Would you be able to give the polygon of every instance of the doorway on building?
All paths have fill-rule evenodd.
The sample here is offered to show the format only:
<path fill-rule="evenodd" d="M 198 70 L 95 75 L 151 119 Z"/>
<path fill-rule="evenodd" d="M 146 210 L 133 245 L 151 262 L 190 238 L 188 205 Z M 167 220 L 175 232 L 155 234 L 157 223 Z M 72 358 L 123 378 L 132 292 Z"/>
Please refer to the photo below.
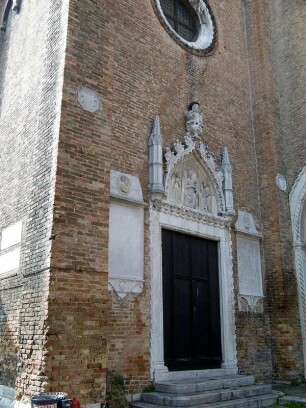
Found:
<path fill-rule="evenodd" d="M 218 242 L 170 230 L 162 229 L 162 261 L 163 283 L 163 313 L 164 335 L 164 356 L 165 364 L 170 371 L 211 369 L 209 368 L 220 368 L 222 360 L 221 339 L 219 282 L 218 269 Z"/>

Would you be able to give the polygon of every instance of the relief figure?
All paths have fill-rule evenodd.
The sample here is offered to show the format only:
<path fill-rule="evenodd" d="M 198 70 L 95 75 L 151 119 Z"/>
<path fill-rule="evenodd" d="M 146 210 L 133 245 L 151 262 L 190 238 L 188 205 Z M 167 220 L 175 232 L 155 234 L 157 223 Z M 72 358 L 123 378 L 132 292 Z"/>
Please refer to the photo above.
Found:
<path fill-rule="evenodd" d="M 190 170 L 187 170 L 184 175 L 185 184 L 184 195 L 184 205 L 185 205 L 194 209 L 198 209 L 199 207 L 198 192 L 199 194 L 198 185 L 198 177 L 196 173 Z"/>
<path fill-rule="evenodd" d="M 212 202 L 210 189 L 206 183 L 207 182 L 202 181 L 201 184 L 200 192 L 199 197 L 199 208 L 202 212 L 203 211 L 211 213 L 212 211 Z"/>
<path fill-rule="evenodd" d="M 173 177 L 172 186 L 171 190 L 170 201 L 172 201 L 176 203 L 181 203 L 182 185 L 181 176 L 177 174 L 174 174 Z"/>
<path fill-rule="evenodd" d="M 210 186 L 205 178 L 200 176 L 196 170 L 185 169 L 180 173 L 173 173 L 171 180 L 168 197 L 169 201 L 190 208 L 204 212 L 211 213 L 213 212 L 213 197 Z"/>

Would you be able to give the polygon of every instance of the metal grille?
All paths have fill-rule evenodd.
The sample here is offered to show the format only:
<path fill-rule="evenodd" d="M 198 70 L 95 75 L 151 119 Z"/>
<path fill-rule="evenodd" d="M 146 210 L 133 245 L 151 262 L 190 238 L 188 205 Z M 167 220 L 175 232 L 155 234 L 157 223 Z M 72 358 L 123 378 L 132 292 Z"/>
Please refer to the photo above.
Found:
<path fill-rule="evenodd" d="M 192 8 L 186 1 L 182 0 L 160 0 L 161 7 L 166 18 L 171 27 L 183 38 L 188 41 L 195 41 L 197 34 L 197 28 L 198 26 L 196 13 Z"/>

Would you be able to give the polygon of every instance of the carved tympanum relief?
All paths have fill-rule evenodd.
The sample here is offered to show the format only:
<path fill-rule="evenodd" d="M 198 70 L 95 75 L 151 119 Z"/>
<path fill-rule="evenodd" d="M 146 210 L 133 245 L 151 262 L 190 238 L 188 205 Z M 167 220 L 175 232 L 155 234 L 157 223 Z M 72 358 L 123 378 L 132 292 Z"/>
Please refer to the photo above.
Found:
<path fill-rule="evenodd" d="M 161 134 L 159 117 L 155 117 L 152 130 L 148 139 L 149 155 L 149 180 L 149 189 L 152 200 L 172 204 L 181 209 L 189 209 L 215 216 L 224 215 L 233 215 L 232 172 L 227 148 L 224 149 L 222 157 L 222 172 L 216 165 L 213 155 L 208 150 L 202 139 L 204 121 L 200 111 L 200 106 L 198 102 L 192 102 L 185 114 L 185 124 L 187 132 L 183 137 L 174 141 L 173 148 L 168 147 L 162 156 L 163 139 Z M 163 178 L 164 169 L 163 156 L 165 160 L 165 174 Z"/>
<path fill-rule="evenodd" d="M 172 175 L 169 184 L 167 198 L 170 202 L 200 211 L 217 214 L 216 196 L 213 192 L 207 177 L 201 168 L 199 168 L 190 160 L 179 163 Z"/>

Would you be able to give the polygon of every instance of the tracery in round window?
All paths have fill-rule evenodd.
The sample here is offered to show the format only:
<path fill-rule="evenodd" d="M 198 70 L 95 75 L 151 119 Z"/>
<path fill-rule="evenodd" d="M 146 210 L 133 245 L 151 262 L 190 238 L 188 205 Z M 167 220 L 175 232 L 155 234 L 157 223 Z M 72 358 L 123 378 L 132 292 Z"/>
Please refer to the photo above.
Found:
<path fill-rule="evenodd" d="M 180 41 L 189 48 L 194 50 L 207 52 L 211 50 L 215 40 L 215 28 L 214 19 L 206 0 L 153 0 L 162 23 L 168 30 L 173 37 Z"/>
<path fill-rule="evenodd" d="M 197 15 L 189 3 L 183 0 L 160 0 L 160 4 L 164 14 L 170 26 L 183 38 L 188 41 L 195 41 L 197 37 L 199 27 Z"/>

